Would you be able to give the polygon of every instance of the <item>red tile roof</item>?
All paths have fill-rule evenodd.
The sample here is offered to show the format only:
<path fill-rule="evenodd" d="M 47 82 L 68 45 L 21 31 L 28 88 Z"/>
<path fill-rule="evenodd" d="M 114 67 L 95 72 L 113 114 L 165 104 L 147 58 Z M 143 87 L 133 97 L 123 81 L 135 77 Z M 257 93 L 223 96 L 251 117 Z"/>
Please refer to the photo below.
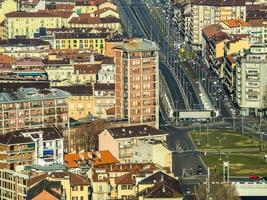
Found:
<path fill-rule="evenodd" d="M 93 166 L 108 164 L 114 164 L 120 162 L 107 150 L 103 150 L 105 151 L 93 152 L 89 152 L 78 154 L 79 153 L 71 154 L 67 154 L 64 156 L 64 160 L 68 167 L 69 168 L 75 168 L 79 167 L 78 163 L 79 159 L 81 161 L 88 160 L 92 162 Z"/>
<path fill-rule="evenodd" d="M 226 20 L 222 22 L 227 25 L 227 26 L 231 28 L 238 27 L 243 27 L 250 26 L 250 23 L 245 21 L 241 19 L 228 19 L 230 20 Z"/>
<path fill-rule="evenodd" d="M 74 67 L 74 72 L 76 75 L 78 71 L 79 74 L 95 74 L 101 69 L 101 65 L 99 64 L 75 64 Z"/>
<path fill-rule="evenodd" d="M 115 178 L 115 184 L 130 184 L 132 185 L 136 183 L 136 182 L 135 178 L 134 178 L 132 173 L 129 173 L 125 174 L 121 176 Z"/>

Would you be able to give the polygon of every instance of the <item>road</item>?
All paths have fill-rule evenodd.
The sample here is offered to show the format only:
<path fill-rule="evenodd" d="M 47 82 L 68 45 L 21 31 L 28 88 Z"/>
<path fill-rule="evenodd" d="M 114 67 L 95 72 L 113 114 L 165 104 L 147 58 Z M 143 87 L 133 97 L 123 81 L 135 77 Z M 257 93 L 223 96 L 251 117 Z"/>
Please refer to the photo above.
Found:
<path fill-rule="evenodd" d="M 169 46 L 165 38 L 151 16 L 146 8 L 146 6 L 139 0 L 134 0 L 136 1 L 132 1 L 131 7 L 138 20 L 141 25 L 142 23 L 142 27 L 148 38 L 149 39 L 157 42 L 160 48 L 160 52 L 165 61 L 169 66 L 181 68 L 181 70 L 176 70 L 181 72 L 182 73 L 179 77 L 177 73 L 177 78 L 181 78 L 180 79 L 179 81 L 185 83 L 186 87 L 182 89 L 186 89 L 185 94 L 190 94 L 191 96 L 192 104 L 201 104 L 198 95 L 194 89 L 194 87 L 192 81 L 188 78 L 187 74 L 180 64 L 175 64 L 174 60 L 178 63 L 179 59 L 177 53 L 174 49 Z M 175 78 L 169 81 L 173 84 L 175 82 Z M 160 69 L 162 72 L 162 68 L 166 66 L 162 65 L 161 64 Z M 176 101 L 181 101 L 178 99 L 174 99 L 174 103 Z M 187 97 L 189 100 L 188 96 Z"/>

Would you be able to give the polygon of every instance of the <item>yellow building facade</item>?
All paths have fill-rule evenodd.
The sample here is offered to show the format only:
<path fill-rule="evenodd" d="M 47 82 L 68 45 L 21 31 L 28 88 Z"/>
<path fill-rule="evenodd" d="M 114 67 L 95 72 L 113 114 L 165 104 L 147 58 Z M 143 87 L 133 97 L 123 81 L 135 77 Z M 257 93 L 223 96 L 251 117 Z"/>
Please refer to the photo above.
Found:
<path fill-rule="evenodd" d="M 15 38 L 15 36 L 25 36 L 28 38 L 34 38 L 34 33 L 38 33 L 39 32 L 39 28 L 43 27 L 48 28 L 60 28 L 63 26 L 63 22 L 62 18 L 49 13 L 42 13 L 36 12 L 34 13 L 18 12 L 7 13 L 6 16 L 4 35 L 7 38 Z"/>
<path fill-rule="evenodd" d="M 80 1 L 82 2 L 76 2 L 75 6 L 75 10 L 78 14 L 91 13 L 95 12 L 98 8 L 97 7 L 93 2 L 91 3 L 84 1 L 86 2 Z"/>
<path fill-rule="evenodd" d="M 67 200 L 72 200 L 77 199 L 79 200 L 84 199 L 84 200 L 88 199 L 89 193 L 89 188 L 90 184 L 86 177 L 77 174 L 66 172 L 57 172 L 50 175 L 49 180 L 60 181 Z"/>
<path fill-rule="evenodd" d="M 67 100 L 68 107 L 69 113 L 69 117 L 78 120 L 82 118 L 88 117 L 90 115 L 94 115 L 95 111 L 94 110 L 94 98 L 91 85 L 81 85 L 77 86 L 73 85 L 74 86 L 70 86 L 56 87 L 59 89 L 66 91 L 68 91 L 73 96 L 68 97 Z"/>
<path fill-rule="evenodd" d="M 5 13 L 6 15 L 7 13 L 17 11 L 17 1 L 13 0 L 3 0 L 5 1 L 1 1 L 0 4 L 0 22 L 4 21 L 5 17 Z"/>
<path fill-rule="evenodd" d="M 96 33 L 98 34 L 92 33 L 55 33 L 55 37 L 54 46 L 55 49 L 79 49 L 92 50 L 100 54 L 104 54 L 105 52 L 105 48 L 106 44 L 105 40 L 108 34 L 104 33 Z"/>

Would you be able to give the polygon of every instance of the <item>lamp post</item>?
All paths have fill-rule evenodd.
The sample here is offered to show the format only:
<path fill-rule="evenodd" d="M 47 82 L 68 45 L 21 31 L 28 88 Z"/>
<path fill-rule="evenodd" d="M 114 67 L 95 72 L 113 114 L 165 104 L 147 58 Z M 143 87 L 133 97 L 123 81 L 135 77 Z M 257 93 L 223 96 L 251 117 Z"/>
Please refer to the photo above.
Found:
<path fill-rule="evenodd" d="M 221 138 L 217 137 L 216 138 L 219 142 L 219 160 L 222 160 L 221 155 L 221 142 L 225 139 L 227 139 L 225 137 Z"/>

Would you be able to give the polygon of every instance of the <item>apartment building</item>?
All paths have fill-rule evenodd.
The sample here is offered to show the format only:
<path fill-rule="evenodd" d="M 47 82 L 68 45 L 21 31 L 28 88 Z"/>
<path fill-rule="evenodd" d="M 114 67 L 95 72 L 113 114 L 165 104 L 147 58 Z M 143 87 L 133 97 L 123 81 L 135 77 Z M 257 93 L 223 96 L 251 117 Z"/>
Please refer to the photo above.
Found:
<path fill-rule="evenodd" d="M 133 146 L 133 162 L 136 163 L 144 163 L 151 162 L 162 167 L 168 167 L 172 168 L 172 154 L 171 152 L 163 141 L 155 139 L 141 139 L 139 140 L 138 140 L 137 144 Z"/>
<path fill-rule="evenodd" d="M 25 88 L 15 92 L 4 92 L 0 93 L 0 130 L 1 134 L 9 132 L 13 130 L 34 128 L 43 127 L 54 125 L 60 129 L 69 127 L 69 120 L 68 107 L 66 99 L 70 94 L 70 93 L 57 89 L 41 89 L 39 90 L 35 88 Z"/>
<path fill-rule="evenodd" d="M 97 77 L 97 82 L 100 83 L 115 83 L 115 68 L 114 59 L 112 58 L 103 59 L 103 60 L 101 64 L 101 68 L 98 72 Z"/>
<path fill-rule="evenodd" d="M 250 24 L 241 20 L 227 20 L 217 24 L 209 25 L 202 30 L 202 56 L 206 65 L 221 78 L 225 78 L 226 73 L 224 67 L 227 62 L 225 62 L 224 58 L 232 54 L 237 53 L 245 49 L 249 48 L 251 42 L 248 33 L 249 33 L 248 28 Z M 245 29 L 245 31 L 235 29 L 237 27 L 241 28 L 242 24 Z M 230 23 L 232 28 L 229 29 Z"/>
<path fill-rule="evenodd" d="M 153 199 L 153 197 L 158 197 L 156 198 L 163 199 L 180 200 L 184 199 L 182 188 L 182 186 L 179 180 L 172 176 L 167 174 L 162 171 L 158 171 L 138 182 L 138 185 L 139 191 L 137 194 L 139 200 L 146 200 Z"/>
<path fill-rule="evenodd" d="M 67 58 L 56 58 L 56 55 L 49 55 L 48 58 L 43 60 L 44 66 L 51 86 L 67 86 L 72 84 L 71 77 L 72 79 L 72 75 L 74 72 L 74 68 L 73 64 L 71 60 Z"/>
<path fill-rule="evenodd" d="M 0 135 L 0 169 L 9 169 L 14 170 L 18 166 L 23 165 L 38 164 L 44 166 L 56 163 L 59 164 L 63 164 L 63 136 L 61 132 L 57 128 L 53 127 L 46 127 L 48 128 L 29 129 L 12 131 L 5 134 Z"/>
<path fill-rule="evenodd" d="M 18 8 L 17 1 L 15 0 L 4 0 L 0 2 L 0 22 L 3 22 L 5 18 L 5 14 L 8 14 L 6 13 L 17 11 L 17 6 Z"/>
<path fill-rule="evenodd" d="M 116 108 L 115 111 L 116 118 L 127 118 L 129 125 L 138 124 L 146 124 L 159 128 L 159 48 L 155 43 L 145 39 L 131 39 L 123 42 L 123 44 L 119 45 L 114 48 L 115 52 L 115 67 L 116 65 L 115 78 Z"/>
<path fill-rule="evenodd" d="M 92 85 L 87 84 L 89 85 L 75 85 L 69 86 L 55 87 L 61 90 L 69 92 L 72 96 L 69 96 L 67 100 L 69 113 L 69 117 L 73 119 L 77 120 L 88 117 L 91 115 L 94 115 L 95 111 L 95 105 L 94 101 Z"/>
<path fill-rule="evenodd" d="M 25 173 L 23 173 L 8 169 L 0 169 L 0 195 L 1 199 L 9 200 L 20 199 L 26 199 L 27 195 L 27 192 L 29 189 L 28 185 L 30 177 L 29 174 Z"/>
<path fill-rule="evenodd" d="M 39 32 L 39 28 L 45 27 L 46 28 L 59 28 L 63 26 L 62 19 L 61 17 L 51 13 L 41 12 L 13 12 L 6 14 L 5 29 L 5 38 L 14 38 L 17 36 L 25 36 L 28 38 L 34 38 L 34 34 Z"/>
<path fill-rule="evenodd" d="M 27 39 L 24 37 L 19 37 L 12 39 L 0 40 L 0 53 L 8 56 L 17 58 L 30 57 L 41 57 L 47 54 L 47 50 L 50 49 L 50 44 L 47 42 L 43 41 L 39 39 Z"/>
<path fill-rule="evenodd" d="M 202 29 L 209 25 L 218 23 L 221 21 L 229 19 L 241 19 L 246 20 L 246 11 L 245 0 L 223 0 L 225 1 L 217 0 L 212 1 L 210 0 L 194 0 L 192 1 L 191 2 L 191 12 L 190 35 L 190 41 L 189 39 L 190 44 L 197 48 L 201 45 L 202 41 L 201 42 Z"/>
<path fill-rule="evenodd" d="M 267 73 L 266 69 L 267 61 L 266 63 L 267 55 L 267 48 L 265 44 L 251 46 L 250 50 L 245 52 L 238 61 L 236 73 L 236 101 L 240 108 L 240 113 L 245 116 L 251 115 L 262 116 L 266 116 L 267 100 L 266 102 L 267 87 L 267 83 L 266 79 Z"/>
<path fill-rule="evenodd" d="M 54 48 L 57 49 L 80 49 L 91 50 L 101 54 L 105 54 L 105 40 L 108 36 L 108 33 L 79 33 L 57 32 L 58 33 L 54 33 Z"/>
<path fill-rule="evenodd" d="M 44 66 L 43 62 L 41 58 L 31 57 L 25 58 L 17 59 L 14 63 L 12 67 L 14 71 L 12 73 L 18 77 L 27 78 L 32 78 L 42 80 L 47 80 L 47 74 L 44 68 Z"/>
<path fill-rule="evenodd" d="M 115 84 L 113 83 L 97 83 L 93 84 L 93 92 L 95 105 L 94 103 L 95 112 L 94 115 L 103 119 L 110 118 L 114 118 L 115 114 L 113 110 L 114 110 L 115 104 Z"/>
<path fill-rule="evenodd" d="M 161 169 L 157 167 L 152 163 L 138 163 L 128 164 L 130 163 L 123 164 L 119 163 L 117 164 L 107 164 L 95 166 L 92 171 L 92 181 L 93 195 L 93 199 L 130 199 L 134 197 L 138 191 L 138 184 L 137 186 L 138 181 L 142 179 L 146 176 L 152 175 L 154 171 Z"/>
<path fill-rule="evenodd" d="M 145 125 L 134 125 L 130 126 L 110 128 L 105 130 L 100 134 L 99 135 L 99 150 L 109 150 L 120 162 L 125 163 L 133 163 L 134 145 L 137 145 L 139 139 L 157 139 L 161 141 L 167 140 L 166 139 L 166 133 L 162 131 L 151 126 Z M 110 142 L 105 142 L 108 141 Z"/>
<path fill-rule="evenodd" d="M 74 64 L 74 73 L 72 74 L 71 81 L 74 84 L 83 84 L 96 83 L 97 79 L 97 75 L 99 70 L 100 70 L 101 66 L 100 64 Z"/>
<path fill-rule="evenodd" d="M 75 28 L 79 28 L 77 27 L 84 28 L 91 28 L 89 27 L 98 28 L 108 28 L 108 29 L 117 31 L 121 33 L 122 32 L 122 28 L 120 19 L 113 17 L 106 17 L 102 18 L 96 17 L 92 17 L 91 15 L 84 14 L 77 17 L 73 17 L 68 23 L 68 27 Z"/>

